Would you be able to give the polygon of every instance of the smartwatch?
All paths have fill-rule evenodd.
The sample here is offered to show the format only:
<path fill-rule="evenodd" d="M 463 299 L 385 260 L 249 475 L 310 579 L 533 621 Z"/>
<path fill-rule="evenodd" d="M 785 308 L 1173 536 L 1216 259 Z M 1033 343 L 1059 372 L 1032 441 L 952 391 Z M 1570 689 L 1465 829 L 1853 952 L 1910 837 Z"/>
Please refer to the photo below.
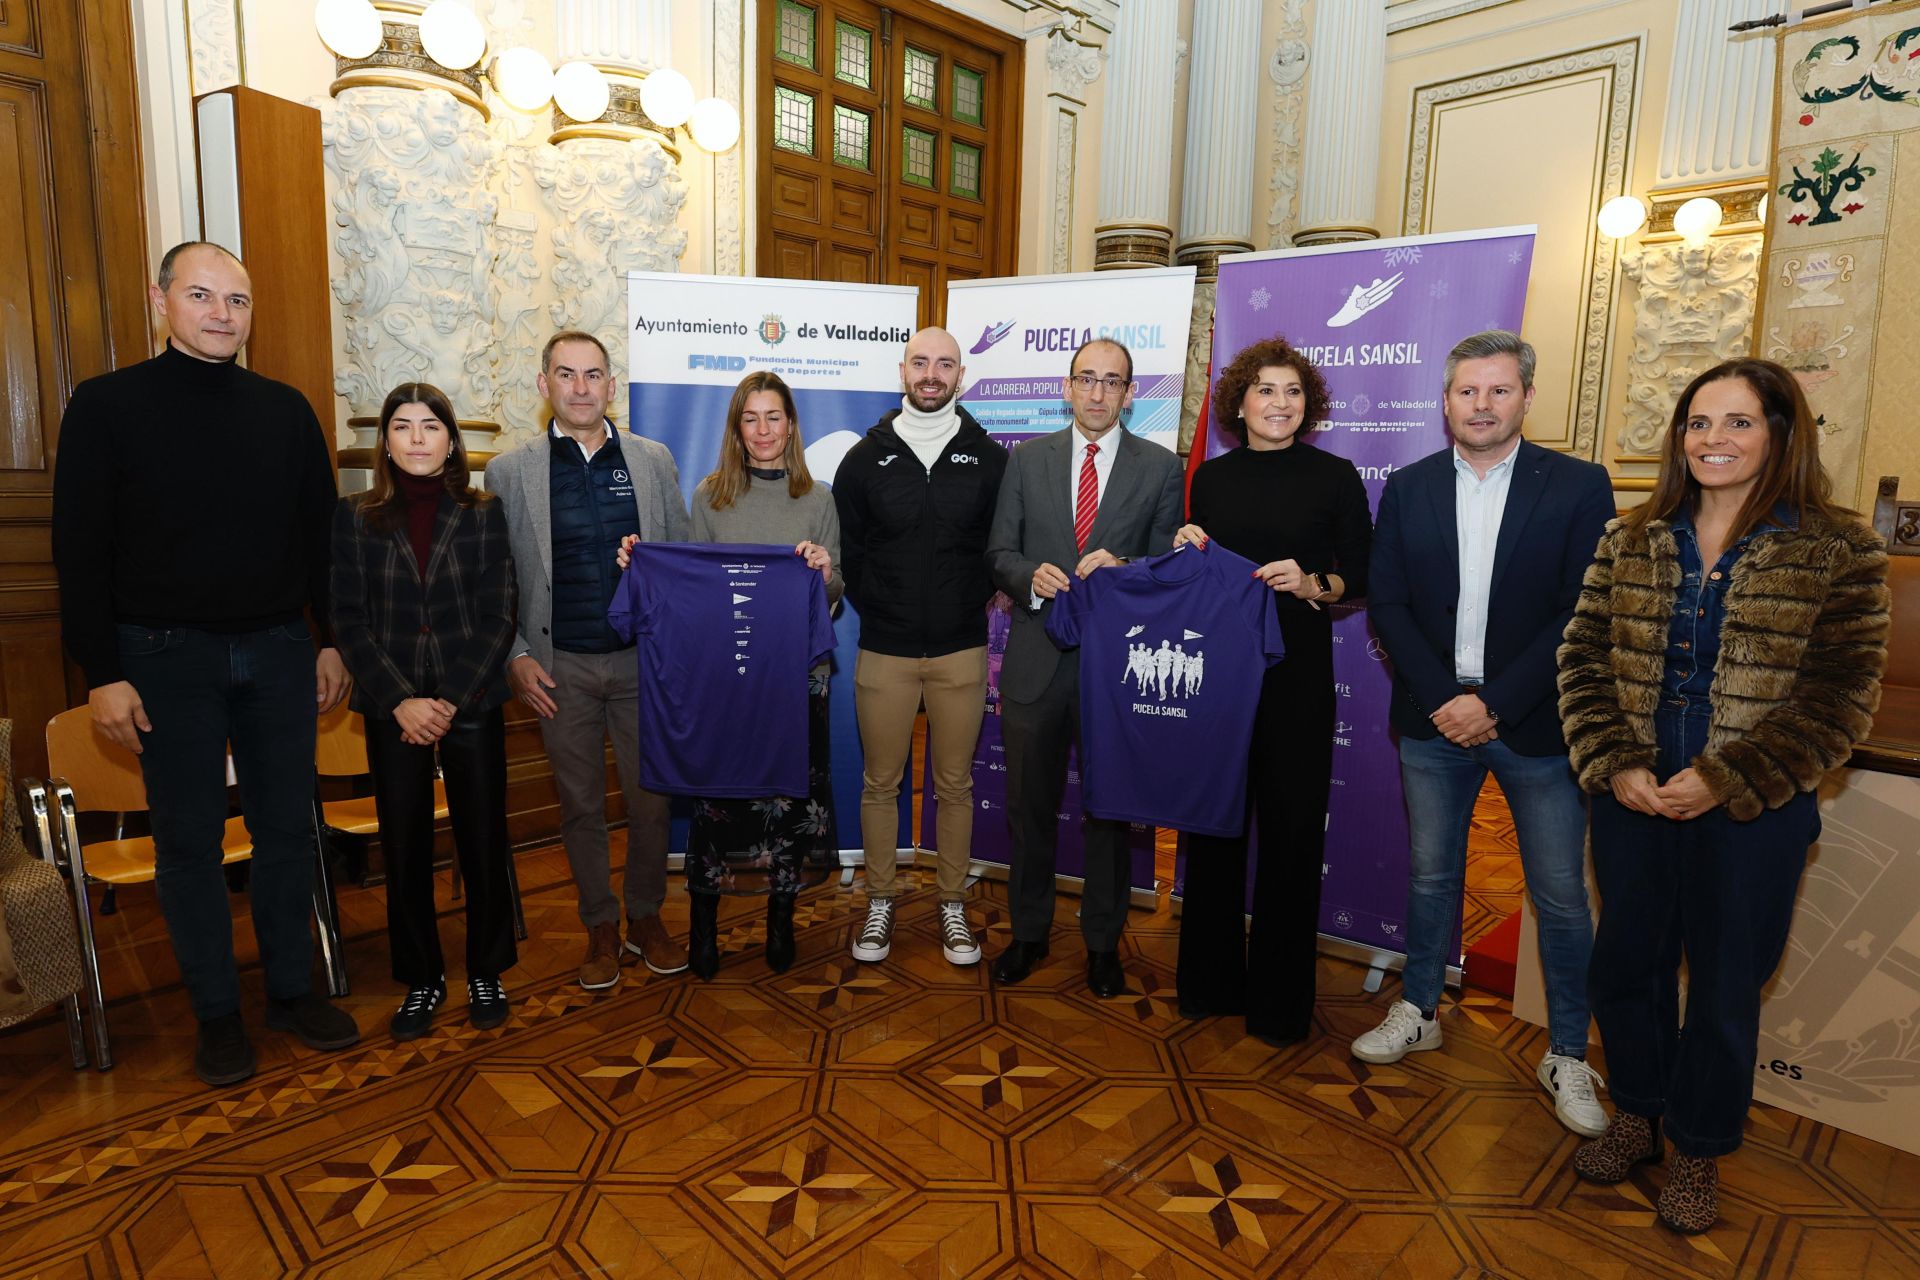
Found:
<path fill-rule="evenodd" d="M 1316 570 L 1308 575 L 1309 580 L 1316 586 L 1319 596 L 1324 596 L 1330 594 L 1330 585 L 1325 574 Z"/>

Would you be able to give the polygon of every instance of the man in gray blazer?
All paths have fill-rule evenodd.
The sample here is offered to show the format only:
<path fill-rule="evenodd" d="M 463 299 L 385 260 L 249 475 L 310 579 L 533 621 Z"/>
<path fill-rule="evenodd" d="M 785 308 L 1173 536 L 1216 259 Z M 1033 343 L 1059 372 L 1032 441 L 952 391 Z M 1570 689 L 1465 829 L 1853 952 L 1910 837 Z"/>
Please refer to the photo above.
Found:
<path fill-rule="evenodd" d="M 538 717 L 561 807 L 562 834 L 589 940 L 579 982 L 590 991 L 614 987 L 621 977 L 620 901 L 612 894 L 605 802 L 605 742 L 610 732 L 629 817 L 624 889 L 627 949 L 660 974 L 686 969 L 687 951 L 669 937 L 658 915 L 664 897 L 669 824 L 668 799 L 639 786 L 638 669 L 633 647 L 621 642 L 606 621 L 607 609 L 620 579 L 615 555 L 623 537 L 636 534 L 644 541 L 685 541 L 689 521 L 673 458 L 663 445 L 614 428 L 606 413 L 616 388 L 604 345 L 591 334 L 568 330 L 547 342 L 537 383 L 553 414 L 543 436 L 494 459 L 486 468 L 487 487 L 499 497 L 508 526 L 519 586 L 518 629 L 509 657 L 508 676 L 515 693 Z"/>
<path fill-rule="evenodd" d="M 1132 435 L 1119 422 L 1134 393 L 1132 356 L 1122 344 L 1094 338 L 1075 352 L 1063 388 L 1073 416 L 1073 426 L 1016 447 L 1001 486 L 987 551 L 991 576 L 1015 605 L 999 685 L 1013 853 L 1009 889 L 1014 939 L 995 961 L 994 978 L 1003 984 L 1019 983 L 1047 954 L 1055 897 L 1057 814 L 1065 782 L 1068 750 L 1079 730 L 1079 655 L 1061 653 L 1043 629 L 1054 598 L 1098 569 L 1169 550 L 1183 514 L 1182 470 L 1177 454 Z M 1116 953 L 1129 899 L 1128 824 L 1088 817 L 1085 822 L 1086 865 L 1081 911 L 1089 987 L 1100 997 L 1116 995 L 1126 982 Z"/>

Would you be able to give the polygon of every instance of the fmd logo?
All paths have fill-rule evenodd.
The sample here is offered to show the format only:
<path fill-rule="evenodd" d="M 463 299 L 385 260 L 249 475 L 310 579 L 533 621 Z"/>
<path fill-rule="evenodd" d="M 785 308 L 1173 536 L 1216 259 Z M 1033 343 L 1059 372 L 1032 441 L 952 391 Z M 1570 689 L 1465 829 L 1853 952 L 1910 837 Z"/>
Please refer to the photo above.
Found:
<path fill-rule="evenodd" d="M 692 353 L 688 355 L 688 368 L 730 371 L 736 371 L 744 369 L 747 363 L 744 357 L 712 354 Z"/>
<path fill-rule="evenodd" d="M 762 341 L 771 346 L 780 344 L 787 335 L 788 329 L 780 315 L 770 314 L 763 317 L 758 329 L 758 334 Z"/>

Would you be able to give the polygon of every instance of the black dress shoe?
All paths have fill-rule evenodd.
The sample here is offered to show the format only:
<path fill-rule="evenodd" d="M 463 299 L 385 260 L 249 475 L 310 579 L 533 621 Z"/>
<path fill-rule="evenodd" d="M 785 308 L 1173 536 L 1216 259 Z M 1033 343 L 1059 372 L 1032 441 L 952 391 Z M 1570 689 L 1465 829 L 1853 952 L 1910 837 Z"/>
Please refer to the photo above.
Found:
<path fill-rule="evenodd" d="M 269 998 L 265 1020 L 270 1029 L 290 1032 L 309 1048 L 326 1051 L 341 1049 L 359 1042 L 360 1033 L 352 1017 L 322 997 L 310 993 L 290 999 Z"/>
<path fill-rule="evenodd" d="M 1004 985 L 1014 985 L 1024 980 L 1049 953 L 1048 941 L 1026 942 L 1017 939 L 1012 941 L 995 960 L 992 975 L 995 982 Z"/>
<path fill-rule="evenodd" d="M 1089 950 L 1087 954 L 1087 982 L 1094 995 L 1101 998 L 1108 998 L 1122 993 L 1125 989 L 1126 979 L 1116 951 Z"/>
<path fill-rule="evenodd" d="M 688 943 L 688 965 L 694 976 L 703 981 L 710 981 L 717 972 L 720 962 L 717 937 L 717 915 L 719 896 L 715 893 L 695 892 L 690 894 L 690 929 Z"/>
<path fill-rule="evenodd" d="M 233 1013 L 199 1022 L 194 1068 L 196 1074 L 203 1082 L 216 1087 L 237 1083 L 251 1076 L 255 1069 L 255 1056 L 240 1015 Z"/>
<path fill-rule="evenodd" d="M 786 972 L 795 959 L 796 949 L 794 927 L 795 894 L 775 892 L 769 895 L 766 923 L 766 937 L 765 958 L 770 969 L 778 973 Z"/>

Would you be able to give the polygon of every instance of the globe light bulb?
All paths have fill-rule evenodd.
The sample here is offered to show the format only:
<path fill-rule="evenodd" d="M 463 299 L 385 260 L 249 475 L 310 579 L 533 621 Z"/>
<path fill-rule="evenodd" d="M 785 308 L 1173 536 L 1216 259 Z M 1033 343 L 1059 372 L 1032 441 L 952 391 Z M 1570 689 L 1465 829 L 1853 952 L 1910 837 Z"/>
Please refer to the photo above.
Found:
<path fill-rule="evenodd" d="M 554 102 L 564 114 L 576 121 L 587 122 L 599 119 L 607 110 L 610 99 L 610 87 L 603 73 L 590 62 L 575 60 L 564 65 L 554 74 L 552 90 Z"/>
<path fill-rule="evenodd" d="M 1676 211 L 1674 217 L 1674 228 L 1689 244 L 1702 244 L 1722 222 L 1725 213 L 1719 203 L 1710 197 L 1696 197 L 1685 202 Z"/>
<path fill-rule="evenodd" d="M 514 109 L 525 112 L 537 111 L 551 100 L 553 89 L 553 73 L 547 59 L 537 51 L 525 46 L 515 46 L 501 52 L 494 61 L 491 77 L 496 91 Z"/>
<path fill-rule="evenodd" d="M 682 74 L 667 68 L 660 68 L 650 73 L 641 84 L 640 99 L 643 112 L 655 123 L 670 130 L 688 121 L 695 106 L 694 90 L 689 80 Z"/>
<path fill-rule="evenodd" d="M 380 47 L 384 36 L 382 23 L 370 0 L 318 0 L 314 12 L 314 22 L 320 38 L 327 48 L 342 58 L 353 60 L 367 57 Z"/>
<path fill-rule="evenodd" d="M 1596 221 L 1601 233 L 1611 239 L 1623 239 L 1635 233 L 1646 221 L 1648 214 L 1646 206 L 1640 199 L 1631 195 L 1622 195 L 1607 201 L 1598 213 Z"/>
<path fill-rule="evenodd" d="M 709 97 L 696 104 L 691 113 L 689 128 L 695 143 L 706 151 L 716 153 L 725 152 L 734 146 L 740 135 L 740 119 L 737 112 L 730 104 L 716 97 Z"/>
<path fill-rule="evenodd" d="M 433 0 L 421 15 L 419 22 L 420 39 L 428 55 L 443 66 L 453 70 L 465 70 L 479 62 L 485 51 L 486 35 L 480 20 L 473 10 L 460 0 Z"/>

